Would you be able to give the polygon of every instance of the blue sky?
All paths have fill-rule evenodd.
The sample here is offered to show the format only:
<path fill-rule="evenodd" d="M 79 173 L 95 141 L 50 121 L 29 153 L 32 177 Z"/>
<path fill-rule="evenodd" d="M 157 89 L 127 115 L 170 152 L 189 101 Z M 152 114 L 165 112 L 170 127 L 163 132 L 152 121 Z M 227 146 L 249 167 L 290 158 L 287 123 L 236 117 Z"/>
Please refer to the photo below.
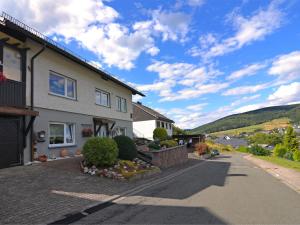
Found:
<path fill-rule="evenodd" d="M 168 1 L 114 0 L 108 1 L 84 0 L 66 0 L 63 5 L 60 1 L 44 0 L 35 0 L 21 1 L 13 0 L 0 2 L 0 9 L 25 22 L 58 41 L 98 66 L 114 75 L 145 93 L 147 97 L 141 98 L 135 95 L 134 99 L 141 101 L 146 105 L 158 110 L 175 120 L 177 125 L 183 128 L 191 128 L 209 122 L 227 115 L 273 105 L 300 103 L 300 0 L 275 0 L 271 1 L 249 0 L 222 1 L 218 0 L 180 0 Z"/>

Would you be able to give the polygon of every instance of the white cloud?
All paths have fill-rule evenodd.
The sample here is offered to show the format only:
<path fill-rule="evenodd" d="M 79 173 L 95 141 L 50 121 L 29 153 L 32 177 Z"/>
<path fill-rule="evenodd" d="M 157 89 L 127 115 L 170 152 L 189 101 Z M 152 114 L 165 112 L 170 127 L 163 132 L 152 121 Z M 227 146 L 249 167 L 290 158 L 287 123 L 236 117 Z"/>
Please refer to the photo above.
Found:
<path fill-rule="evenodd" d="M 269 87 L 269 83 L 265 83 L 265 84 L 252 85 L 246 86 L 242 86 L 229 89 L 225 91 L 222 95 L 226 96 L 237 95 L 241 95 L 254 93 L 260 90 L 262 90 L 268 87 Z"/>
<path fill-rule="evenodd" d="M 253 64 L 246 66 L 243 68 L 239 70 L 233 72 L 226 78 L 229 80 L 236 80 L 246 76 L 250 76 L 255 74 L 260 70 L 266 67 L 266 64 L 265 64 L 255 63 L 257 64 Z"/>
<path fill-rule="evenodd" d="M 186 37 L 189 30 L 189 25 L 191 21 L 191 16 L 187 14 L 180 12 L 169 12 L 158 9 L 151 12 L 151 19 L 149 20 L 136 22 L 132 27 L 136 30 L 142 30 L 150 35 L 161 35 L 163 41 L 171 40 L 172 41 L 178 41 L 183 42 L 187 40 Z"/>
<path fill-rule="evenodd" d="M 275 92 L 269 95 L 266 101 L 261 103 L 247 105 L 239 108 L 234 111 L 235 113 L 239 113 L 257 109 L 265 107 L 281 105 L 285 105 L 292 104 L 300 103 L 300 82 L 295 82 L 287 85 L 283 85 L 279 86 Z"/>
<path fill-rule="evenodd" d="M 103 62 L 110 66 L 116 66 L 122 69 L 130 69 L 134 67 L 134 61 L 144 52 L 153 56 L 159 53 L 159 49 L 156 47 L 150 30 L 129 28 L 120 24 L 116 23 L 116 19 L 120 17 L 119 13 L 111 7 L 105 5 L 103 0 L 86 0 L 83 5 L 82 2 L 77 0 L 67 0 L 63 2 L 48 0 L 24 0 L 20 1 L 14 0 L 9 1 L 0 1 L 0 8 L 22 21 L 46 34 L 56 36 L 56 38 L 67 42 L 74 40 L 78 42 L 83 47 L 95 53 L 99 58 Z"/>
<path fill-rule="evenodd" d="M 134 84 L 138 89 L 142 91 L 147 91 L 158 92 L 161 99 L 158 101 L 171 101 L 195 98 L 205 94 L 215 93 L 227 87 L 228 87 L 229 83 L 223 83 L 215 82 L 214 79 L 222 73 L 218 70 L 215 69 L 213 65 L 203 66 L 197 66 L 193 64 L 185 63 L 167 63 L 163 61 L 157 61 L 150 65 L 146 68 L 148 71 L 158 73 L 159 79 L 151 84 Z M 177 88 L 177 92 L 172 89 L 175 87 L 181 87 L 184 86 L 183 88 Z"/>
<path fill-rule="evenodd" d="M 196 7 L 202 6 L 205 2 L 205 0 L 188 0 L 187 3 L 187 4 L 191 6 Z"/>
<path fill-rule="evenodd" d="M 162 102 L 165 101 L 172 101 L 179 100 L 196 98 L 203 95 L 208 94 L 216 93 L 223 89 L 227 88 L 229 85 L 229 83 L 209 83 L 211 84 L 206 84 L 196 85 L 195 87 L 191 88 L 182 89 L 174 93 L 169 93 L 171 94 L 159 100 Z"/>
<path fill-rule="evenodd" d="M 234 25 L 236 31 L 234 35 L 230 37 L 223 40 L 219 41 L 214 40 L 209 46 L 204 46 L 207 48 L 200 47 L 202 48 L 194 47 L 189 51 L 191 55 L 196 56 L 201 56 L 206 59 L 213 58 L 211 57 L 221 56 L 225 54 L 236 50 L 255 41 L 264 39 L 268 35 L 275 31 L 281 25 L 283 18 L 282 12 L 278 9 L 275 0 L 265 10 L 259 9 L 255 14 L 248 18 L 241 15 L 234 14 L 232 17 L 232 21 Z"/>
<path fill-rule="evenodd" d="M 300 84 L 299 82 L 295 82 L 290 84 L 280 86 L 275 92 L 268 97 L 268 100 L 273 103 L 280 104 L 286 104 L 300 101 Z"/>
<path fill-rule="evenodd" d="M 198 103 L 200 104 L 190 105 L 186 107 L 188 110 L 195 111 L 199 111 L 203 109 L 203 107 L 207 105 L 207 103 Z"/>
<path fill-rule="evenodd" d="M 279 77 L 280 80 L 290 81 L 296 79 L 300 77 L 300 51 L 295 51 L 288 54 L 282 55 L 276 58 L 273 62 L 271 67 L 268 71 L 270 75 L 274 75 Z"/>

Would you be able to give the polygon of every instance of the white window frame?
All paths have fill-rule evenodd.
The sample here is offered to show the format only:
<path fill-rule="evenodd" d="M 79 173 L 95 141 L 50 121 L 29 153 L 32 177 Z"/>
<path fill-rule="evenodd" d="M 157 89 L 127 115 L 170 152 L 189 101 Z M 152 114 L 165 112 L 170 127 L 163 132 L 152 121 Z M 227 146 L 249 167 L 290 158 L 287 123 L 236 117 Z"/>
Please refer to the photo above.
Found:
<path fill-rule="evenodd" d="M 76 124 L 74 123 L 70 123 L 54 122 L 49 122 L 49 130 L 48 134 L 49 146 L 50 148 L 57 147 L 73 146 L 76 145 L 75 135 L 76 131 Z M 64 125 L 64 143 L 62 144 L 50 144 L 50 126 L 52 125 L 56 125 L 54 124 L 60 125 Z M 73 142 L 71 143 L 67 143 L 66 140 L 67 133 L 66 130 L 68 125 L 71 125 L 69 124 L 73 125 Z"/>
<path fill-rule="evenodd" d="M 118 112 L 122 112 L 127 113 L 127 99 L 125 98 L 119 97 L 121 96 L 116 96 L 116 104 L 117 110 Z M 123 111 L 122 103 L 122 99 L 125 103 L 125 108 Z M 120 105 L 119 104 L 120 101 Z M 118 107 L 120 106 L 120 108 Z"/>
<path fill-rule="evenodd" d="M 48 79 L 49 87 L 49 93 L 53 95 L 70 99 L 75 100 L 77 99 L 77 82 L 76 80 L 65 76 L 57 73 L 53 71 L 50 71 L 49 76 L 49 81 Z M 56 93 L 51 91 L 50 83 L 50 79 L 51 75 L 57 76 L 63 78 L 65 80 L 64 85 L 64 90 L 65 94 L 63 95 Z M 68 96 L 68 81 L 70 81 L 74 83 L 74 97 L 72 97 Z"/>
<path fill-rule="evenodd" d="M 110 102 L 111 96 L 110 98 L 110 93 L 96 88 L 95 91 L 95 104 L 101 106 L 108 107 L 108 109 L 111 105 L 111 100 Z M 107 101 L 108 105 L 105 105 L 101 104 L 102 100 L 101 102 L 101 94 L 106 94 L 108 97 Z M 97 92 L 100 93 L 100 102 L 99 104 L 97 101 Z"/>

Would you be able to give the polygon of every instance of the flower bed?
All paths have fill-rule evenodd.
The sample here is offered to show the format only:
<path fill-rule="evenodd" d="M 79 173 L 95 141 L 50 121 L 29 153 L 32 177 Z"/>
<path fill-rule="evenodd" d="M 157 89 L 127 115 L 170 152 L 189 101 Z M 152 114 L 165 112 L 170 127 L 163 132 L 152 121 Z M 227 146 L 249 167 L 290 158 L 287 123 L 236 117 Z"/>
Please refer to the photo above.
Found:
<path fill-rule="evenodd" d="M 110 167 L 102 168 L 98 168 L 95 166 L 89 167 L 85 164 L 84 160 L 81 164 L 82 173 L 83 172 L 87 174 L 94 175 L 95 175 L 108 178 L 120 180 L 127 180 L 135 178 L 139 178 L 144 176 L 147 174 L 151 174 L 155 173 L 160 172 L 159 168 L 143 161 L 137 158 L 136 157 L 133 161 L 125 160 L 118 160 L 116 164 Z"/>

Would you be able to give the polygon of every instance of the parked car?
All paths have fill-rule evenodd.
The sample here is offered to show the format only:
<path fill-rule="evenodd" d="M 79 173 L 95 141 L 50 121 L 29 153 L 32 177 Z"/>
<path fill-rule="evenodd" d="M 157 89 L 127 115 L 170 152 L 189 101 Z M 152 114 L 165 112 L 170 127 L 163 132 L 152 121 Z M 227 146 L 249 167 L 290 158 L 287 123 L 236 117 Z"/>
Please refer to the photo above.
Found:
<path fill-rule="evenodd" d="M 220 155 L 220 154 L 218 150 L 212 150 L 211 155 L 213 156 Z"/>

